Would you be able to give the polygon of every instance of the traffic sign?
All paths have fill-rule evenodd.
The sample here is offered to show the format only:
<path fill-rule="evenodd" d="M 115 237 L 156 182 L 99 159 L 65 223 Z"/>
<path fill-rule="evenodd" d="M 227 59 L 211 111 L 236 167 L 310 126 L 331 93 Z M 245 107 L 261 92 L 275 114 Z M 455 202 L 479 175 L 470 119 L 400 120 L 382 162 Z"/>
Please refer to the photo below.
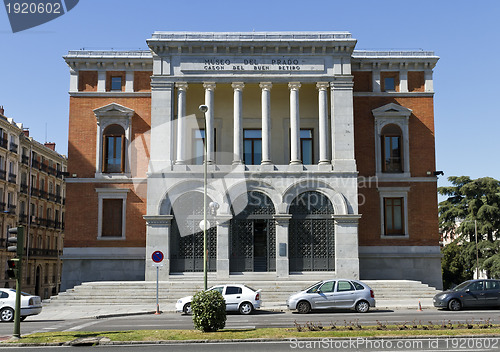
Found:
<path fill-rule="evenodd" d="M 154 251 L 152 255 L 152 259 L 155 263 L 159 263 L 163 261 L 164 257 L 163 253 L 160 251 Z"/>

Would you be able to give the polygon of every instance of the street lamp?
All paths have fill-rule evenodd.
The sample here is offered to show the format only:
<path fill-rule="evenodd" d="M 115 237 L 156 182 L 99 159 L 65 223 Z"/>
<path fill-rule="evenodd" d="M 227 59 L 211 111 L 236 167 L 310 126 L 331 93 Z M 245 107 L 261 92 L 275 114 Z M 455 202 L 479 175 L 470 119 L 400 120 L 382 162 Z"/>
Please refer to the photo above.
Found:
<path fill-rule="evenodd" d="M 207 250 L 207 216 L 207 175 L 208 153 L 207 128 L 206 114 L 208 110 L 208 105 L 200 105 L 199 109 L 203 114 L 204 118 L 205 132 L 204 140 L 205 144 L 204 153 L 204 189 L 203 212 L 203 224 L 202 222 L 203 238 L 204 260 L 203 262 L 204 278 L 204 290 L 207 290 L 207 263 L 208 259 Z"/>

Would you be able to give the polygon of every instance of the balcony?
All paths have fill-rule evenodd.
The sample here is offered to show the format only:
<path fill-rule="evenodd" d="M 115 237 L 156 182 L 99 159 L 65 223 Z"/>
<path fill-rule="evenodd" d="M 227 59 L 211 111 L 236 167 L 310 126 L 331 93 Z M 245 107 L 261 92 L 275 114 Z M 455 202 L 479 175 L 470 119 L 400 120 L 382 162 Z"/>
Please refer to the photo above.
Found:
<path fill-rule="evenodd" d="M 28 218 L 26 214 L 20 214 L 19 217 L 19 222 L 22 224 L 27 224 L 27 222 Z"/>
<path fill-rule="evenodd" d="M 0 179 L 2 180 L 6 180 L 6 171 L 4 170 L 0 170 Z"/>
<path fill-rule="evenodd" d="M 10 150 L 12 152 L 17 153 L 18 151 L 18 145 L 15 143 L 11 142 L 10 145 L 9 151 Z"/>
<path fill-rule="evenodd" d="M 11 183 L 16 183 L 17 181 L 17 174 L 9 173 L 9 177 L 8 181 Z"/>
<path fill-rule="evenodd" d="M 48 195 L 48 197 L 47 197 L 49 201 L 56 202 L 56 195 L 54 194 L 49 192 Z"/>
<path fill-rule="evenodd" d="M 47 196 L 47 192 L 44 190 L 40 190 L 42 189 L 38 190 L 39 192 L 39 197 L 42 198 L 46 198 Z"/>
<path fill-rule="evenodd" d="M 21 160 L 22 163 L 26 165 L 29 165 L 29 157 L 25 155 L 22 155 Z"/>
<path fill-rule="evenodd" d="M 38 197 L 39 195 L 39 190 L 35 187 L 31 187 L 31 196 Z"/>
<path fill-rule="evenodd" d="M 5 148 L 3 149 L 7 149 L 8 144 L 8 140 L 5 138 L 0 138 L 0 147 Z"/>
<path fill-rule="evenodd" d="M 26 194 L 28 193 L 28 185 L 24 183 L 21 183 L 20 186 L 20 192 Z"/>
<path fill-rule="evenodd" d="M 40 164 L 38 160 L 34 159 L 32 159 L 32 167 L 35 168 L 40 168 Z"/>
<path fill-rule="evenodd" d="M 0 212 L 4 212 L 5 210 L 6 203 L 2 202 L 0 202 Z"/>
<path fill-rule="evenodd" d="M 48 172 L 48 166 L 46 164 L 42 163 L 40 165 L 40 170 L 46 173 Z"/>
<path fill-rule="evenodd" d="M 57 176 L 57 170 L 54 168 L 49 166 L 48 169 L 48 173 L 53 176 Z"/>
<path fill-rule="evenodd" d="M 29 256 L 32 257 L 49 257 L 56 258 L 63 253 L 61 252 L 63 251 L 48 249 L 30 248 L 29 251 Z"/>
<path fill-rule="evenodd" d="M 8 204 L 6 210 L 9 214 L 14 215 L 16 214 L 16 210 L 17 206 L 14 204 Z"/>

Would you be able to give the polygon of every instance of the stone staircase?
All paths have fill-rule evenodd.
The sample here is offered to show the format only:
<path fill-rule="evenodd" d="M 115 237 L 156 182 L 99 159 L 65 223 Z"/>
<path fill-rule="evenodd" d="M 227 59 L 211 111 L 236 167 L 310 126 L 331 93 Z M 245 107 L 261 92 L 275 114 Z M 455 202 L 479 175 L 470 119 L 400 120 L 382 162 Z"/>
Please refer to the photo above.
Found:
<path fill-rule="evenodd" d="M 87 282 L 52 297 L 44 302 L 53 305 L 85 305 L 89 304 L 102 305 L 108 305 L 117 304 L 121 305 L 148 304 L 154 306 L 156 302 L 156 281 L 126 281 L 124 282 Z M 286 301 L 290 294 L 303 289 L 316 282 L 321 280 L 320 275 L 291 275 L 289 279 L 283 280 L 278 280 L 265 274 L 239 275 L 233 275 L 227 280 L 218 280 L 214 277 L 208 276 L 208 286 L 227 283 L 244 283 L 255 289 L 261 289 L 261 295 L 264 309 L 268 307 L 286 307 Z M 440 291 L 418 281 L 404 280 L 362 280 L 374 290 L 377 307 L 406 307 L 417 308 L 419 303 L 423 306 L 432 306 L 432 297 Z M 160 281 L 158 292 L 160 305 L 172 308 L 178 299 L 195 293 L 203 289 L 203 277 L 199 275 L 171 275 L 170 281 Z"/>

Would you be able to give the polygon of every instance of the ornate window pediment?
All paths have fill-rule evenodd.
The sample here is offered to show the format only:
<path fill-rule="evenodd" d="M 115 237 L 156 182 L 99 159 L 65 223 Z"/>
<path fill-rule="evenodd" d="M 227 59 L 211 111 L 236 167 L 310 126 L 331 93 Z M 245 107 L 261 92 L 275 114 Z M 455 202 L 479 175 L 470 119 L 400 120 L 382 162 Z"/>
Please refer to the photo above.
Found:
<path fill-rule="evenodd" d="M 116 103 L 112 103 L 93 110 L 96 117 L 97 123 L 96 154 L 96 177 L 130 177 L 130 168 L 129 157 L 127 152 L 131 141 L 131 135 L 132 117 L 136 114 L 134 110 Z M 109 146 L 113 145 L 113 156 L 120 159 L 120 168 L 107 168 L 107 160 L 110 159 Z M 121 137 L 112 136 L 114 144 L 110 144 L 110 137 L 105 133 L 111 128 L 116 129 L 116 126 L 123 128 L 124 133 Z M 120 138 L 119 143 L 113 139 L 117 140 Z"/>
<path fill-rule="evenodd" d="M 412 114 L 412 110 L 394 103 L 390 103 L 372 110 L 372 113 L 375 119 L 376 176 L 382 178 L 405 178 L 410 177 L 409 144 L 409 118 Z M 399 128 L 400 133 L 394 133 L 394 131 Z M 392 134 L 387 132 L 392 130 Z M 389 168 L 388 164 L 393 164 Z M 398 167 L 394 167 L 397 163 Z"/>

